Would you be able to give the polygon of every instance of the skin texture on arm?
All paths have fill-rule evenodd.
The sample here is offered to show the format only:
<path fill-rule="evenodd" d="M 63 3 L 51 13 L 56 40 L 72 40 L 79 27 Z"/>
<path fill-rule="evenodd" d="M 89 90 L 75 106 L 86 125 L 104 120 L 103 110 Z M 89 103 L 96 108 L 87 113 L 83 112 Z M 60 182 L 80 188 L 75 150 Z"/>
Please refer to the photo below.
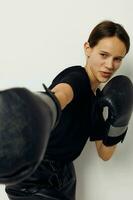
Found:
<path fill-rule="evenodd" d="M 108 161 L 112 156 L 115 151 L 117 145 L 109 146 L 108 147 L 103 144 L 102 141 L 103 140 L 98 140 L 100 141 L 95 141 L 97 152 L 100 158 L 105 161 Z"/>

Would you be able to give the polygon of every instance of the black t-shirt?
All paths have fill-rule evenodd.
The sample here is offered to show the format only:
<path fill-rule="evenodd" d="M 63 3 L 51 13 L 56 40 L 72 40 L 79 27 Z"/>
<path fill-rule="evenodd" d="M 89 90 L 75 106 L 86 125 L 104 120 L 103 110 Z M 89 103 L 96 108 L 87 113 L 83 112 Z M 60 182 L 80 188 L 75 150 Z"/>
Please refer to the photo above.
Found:
<path fill-rule="evenodd" d="M 51 133 L 46 153 L 46 157 L 47 157 L 53 160 L 68 161 L 72 161 L 78 157 L 83 149 L 85 145 L 88 138 L 91 137 L 90 140 L 95 140 L 93 137 L 92 118 L 92 106 L 94 102 L 96 97 L 91 89 L 90 81 L 84 67 L 78 66 L 73 66 L 68 68 L 67 68 L 58 74 L 53 81 L 49 88 L 51 89 L 56 85 L 60 83 L 68 83 L 72 88 L 74 93 L 74 97 L 72 101 L 62 110 L 62 113 L 61 118 L 58 125 L 57 126 Z"/>

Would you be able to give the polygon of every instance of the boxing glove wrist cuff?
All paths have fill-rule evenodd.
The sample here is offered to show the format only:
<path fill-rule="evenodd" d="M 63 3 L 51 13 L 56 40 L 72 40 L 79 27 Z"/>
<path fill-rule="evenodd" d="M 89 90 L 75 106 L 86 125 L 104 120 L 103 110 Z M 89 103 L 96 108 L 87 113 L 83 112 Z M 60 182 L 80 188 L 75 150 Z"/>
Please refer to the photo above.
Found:
<path fill-rule="evenodd" d="M 39 92 L 38 94 L 43 101 L 48 104 L 51 109 L 52 113 L 53 121 L 52 129 L 54 129 L 57 125 L 60 119 L 61 115 L 61 108 L 60 104 L 58 100 L 54 94 L 54 93 L 49 90 L 44 83 L 43 86 L 45 90 L 45 92 Z"/>
<path fill-rule="evenodd" d="M 50 111 L 52 118 L 52 130 L 56 121 L 57 115 L 57 111 L 55 103 L 53 101 L 49 95 L 44 92 L 38 92 L 37 95 L 39 98 L 49 106 L 51 113 Z"/>
<path fill-rule="evenodd" d="M 45 89 L 47 94 L 51 97 L 54 102 L 54 103 L 56 106 L 56 111 L 57 115 L 55 124 L 54 125 L 54 129 L 56 127 L 60 119 L 62 111 L 61 113 L 61 106 L 59 101 L 56 96 L 55 96 L 53 92 L 51 92 L 51 90 L 47 88 L 45 84 L 43 84 L 44 89 Z"/>
<path fill-rule="evenodd" d="M 126 125 L 127 126 L 117 127 L 111 125 L 109 128 L 108 135 L 110 137 L 117 137 L 121 135 L 126 131 L 128 126 Z"/>
<path fill-rule="evenodd" d="M 116 137 L 117 136 L 112 136 L 106 135 L 103 140 L 103 144 L 106 146 L 111 146 L 115 145 L 120 142 L 122 143 L 123 142 L 127 132 L 128 128 L 122 133 L 122 134 Z"/>

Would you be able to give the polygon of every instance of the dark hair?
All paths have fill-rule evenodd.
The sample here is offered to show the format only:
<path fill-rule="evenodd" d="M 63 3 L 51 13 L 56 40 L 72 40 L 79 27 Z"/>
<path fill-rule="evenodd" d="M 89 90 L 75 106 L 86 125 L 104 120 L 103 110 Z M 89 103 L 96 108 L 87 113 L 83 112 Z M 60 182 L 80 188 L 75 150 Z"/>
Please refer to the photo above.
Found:
<path fill-rule="evenodd" d="M 117 37 L 125 44 L 126 48 L 126 53 L 128 53 L 130 46 L 130 39 L 128 34 L 124 28 L 123 27 L 123 26 L 117 23 L 107 20 L 103 21 L 102 22 L 95 26 L 90 35 L 88 41 L 91 48 L 92 46 L 92 48 L 97 45 L 100 40 L 106 37 L 111 37 L 115 36 Z"/>

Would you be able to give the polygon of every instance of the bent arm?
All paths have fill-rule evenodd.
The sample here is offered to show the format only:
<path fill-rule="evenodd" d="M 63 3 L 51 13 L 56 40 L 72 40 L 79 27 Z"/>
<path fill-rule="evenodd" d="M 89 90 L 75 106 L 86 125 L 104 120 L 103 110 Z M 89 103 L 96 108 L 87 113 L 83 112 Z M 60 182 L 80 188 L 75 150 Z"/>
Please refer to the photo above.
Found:
<path fill-rule="evenodd" d="M 54 88 L 53 87 L 51 91 L 54 92 L 55 96 L 56 96 L 60 103 L 62 111 L 70 102 L 71 102 L 74 96 L 74 94 L 72 88 L 69 84 L 65 83 L 59 83 L 61 84 L 57 84 Z M 100 141 L 95 141 L 96 147 L 99 157 L 106 161 L 107 160 L 109 160 L 112 156 L 115 150 L 116 146 L 116 145 L 108 147 L 103 144 L 102 141 L 103 140 L 98 140 Z"/>
<path fill-rule="evenodd" d="M 103 144 L 102 140 L 98 140 L 100 141 L 95 141 L 97 152 L 100 158 L 105 161 L 109 160 L 112 156 L 113 155 L 117 145 L 109 146 L 108 147 Z"/>

